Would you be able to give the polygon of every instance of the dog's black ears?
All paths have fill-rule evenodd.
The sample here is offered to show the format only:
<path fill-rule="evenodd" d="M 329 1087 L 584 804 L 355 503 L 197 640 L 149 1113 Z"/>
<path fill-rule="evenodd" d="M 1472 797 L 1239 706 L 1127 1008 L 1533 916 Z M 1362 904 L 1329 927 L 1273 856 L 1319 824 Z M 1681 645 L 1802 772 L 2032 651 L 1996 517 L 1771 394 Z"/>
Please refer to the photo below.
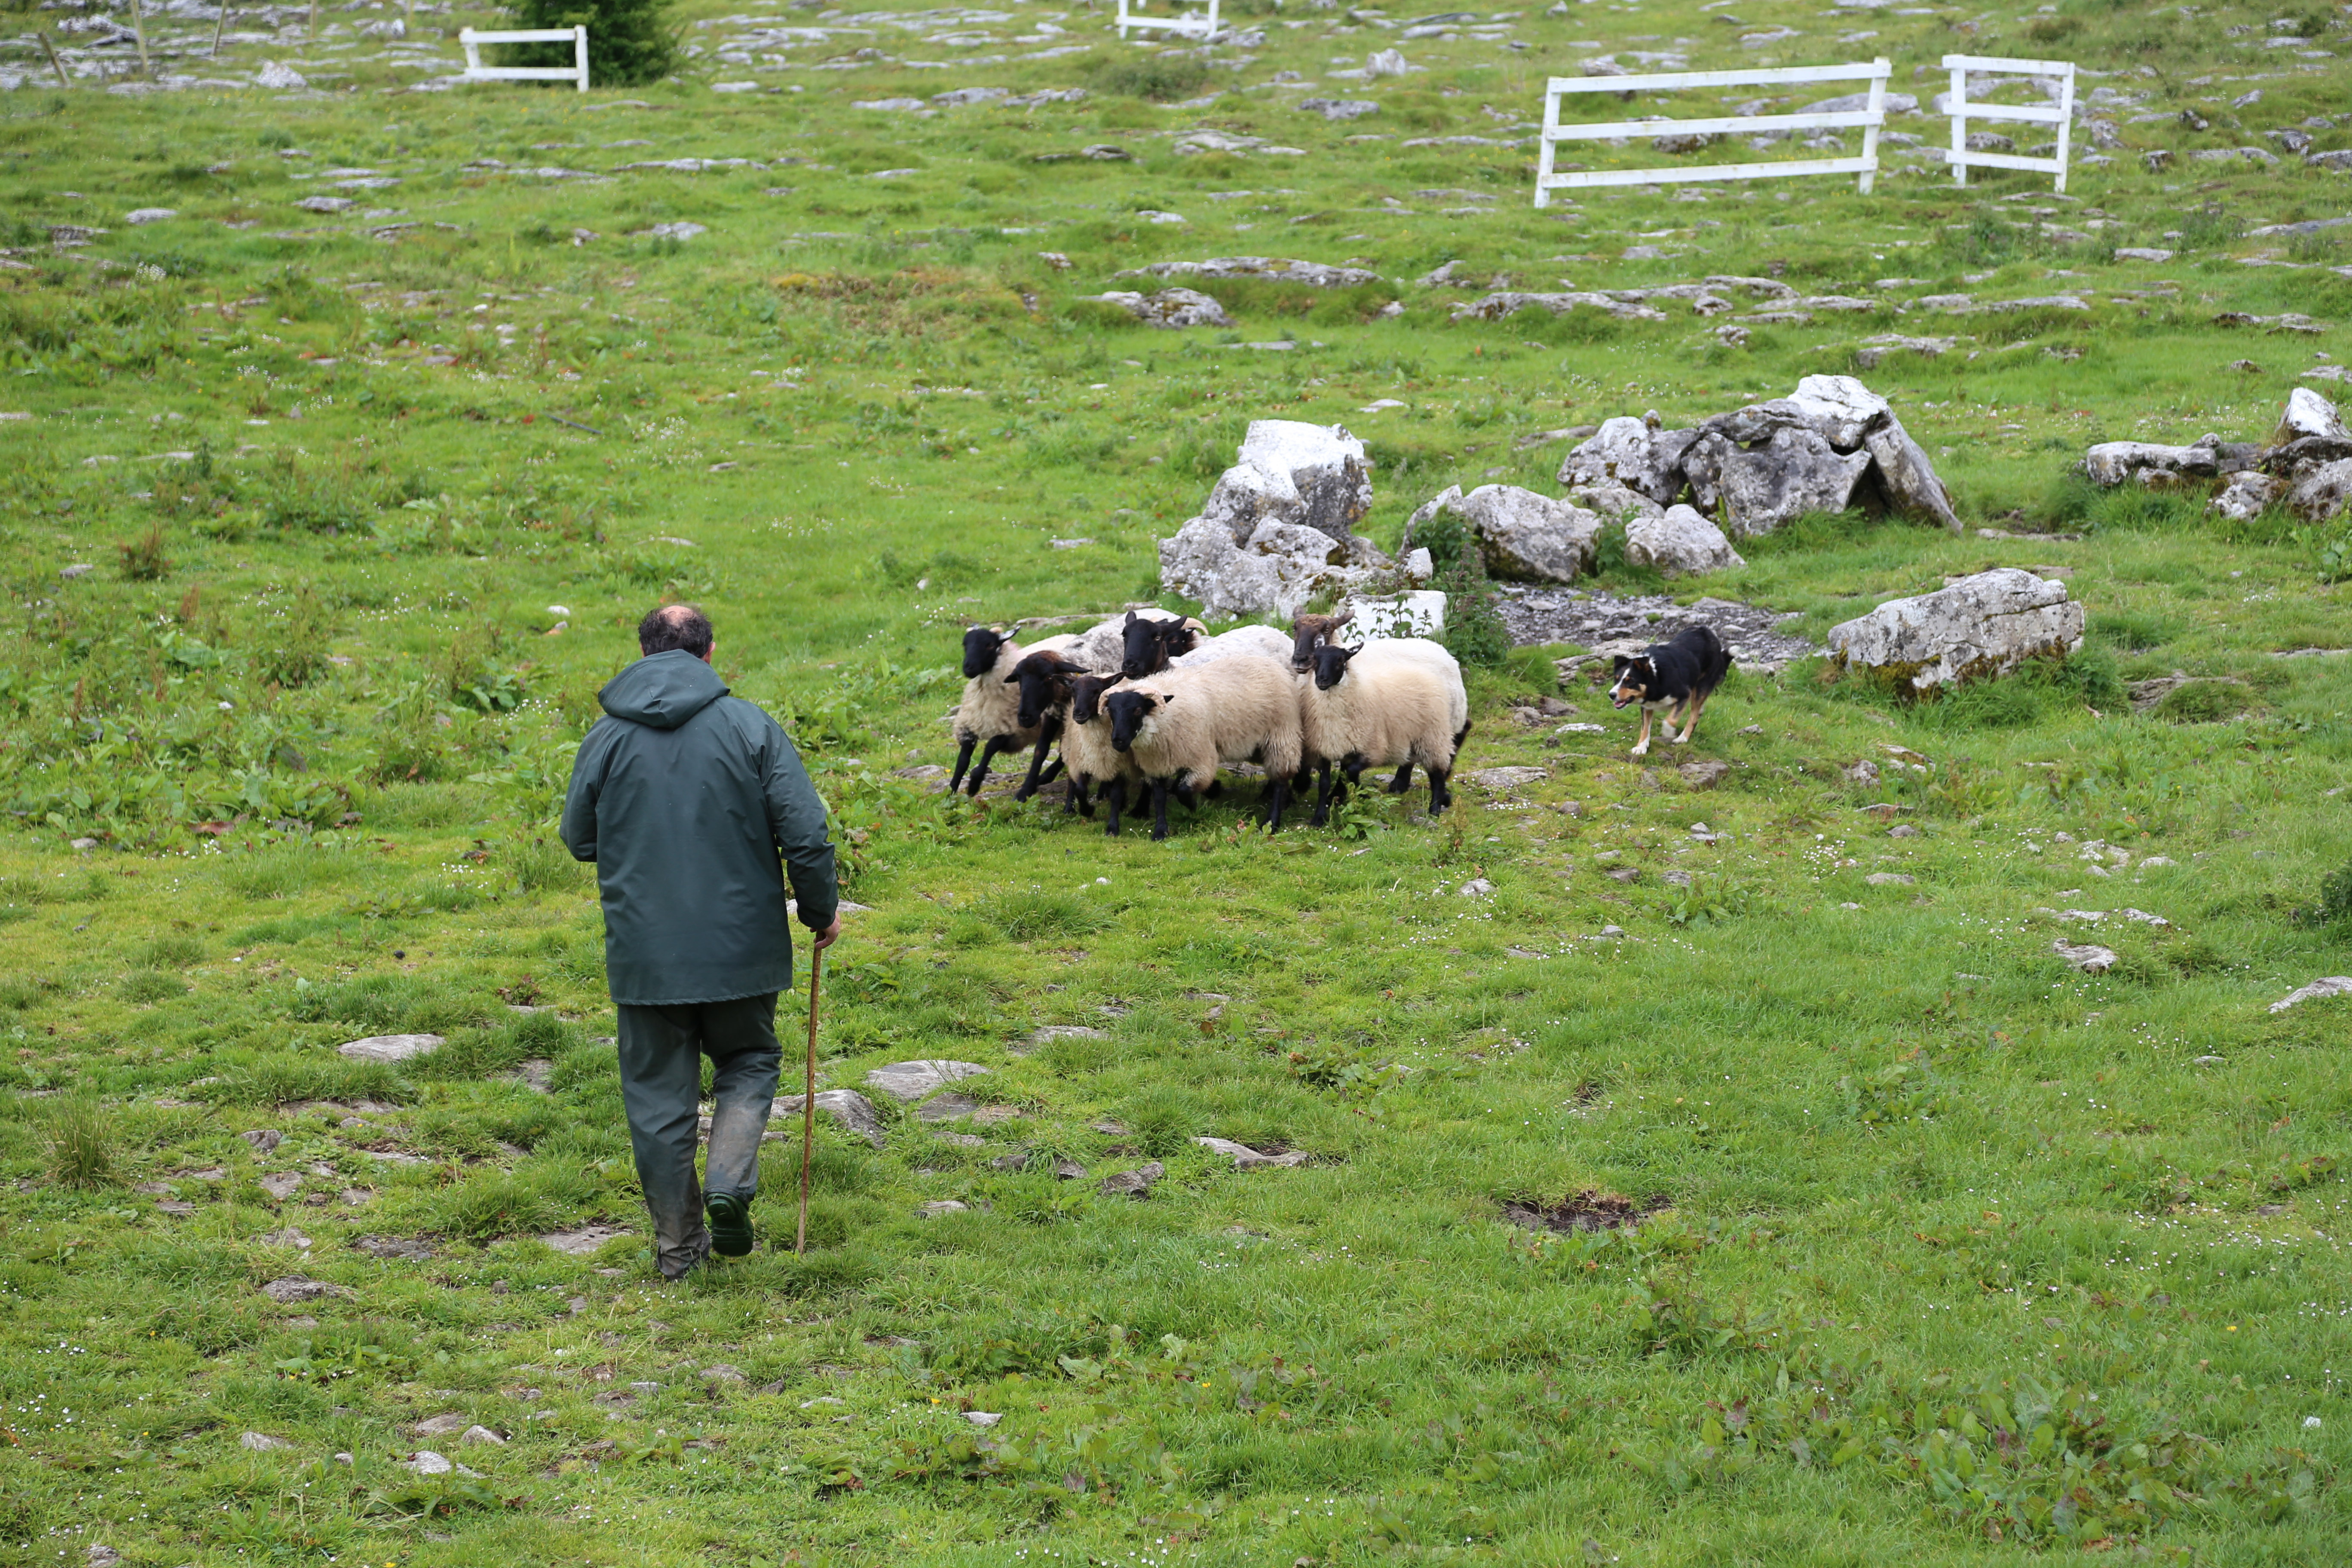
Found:
<path fill-rule="evenodd" d="M 1633 662 L 1629 657 L 1621 655 L 1614 657 L 1612 663 L 1612 674 L 1622 674 Z"/>

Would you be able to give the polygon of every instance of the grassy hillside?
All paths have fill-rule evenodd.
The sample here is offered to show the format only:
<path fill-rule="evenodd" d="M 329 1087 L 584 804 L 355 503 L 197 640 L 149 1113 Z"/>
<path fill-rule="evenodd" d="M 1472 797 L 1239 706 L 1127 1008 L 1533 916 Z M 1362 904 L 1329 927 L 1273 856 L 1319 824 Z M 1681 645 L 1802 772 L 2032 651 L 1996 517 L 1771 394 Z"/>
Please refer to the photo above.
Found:
<path fill-rule="evenodd" d="M 1 654 L 0 1563 L 2000 1563 L 2074 1547 L 2205 1563 L 2333 1563 L 2347 1534 L 2347 999 L 2271 1005 L 2352 964 L 2344 790 L 2352 781 L 2343 523 L 2214 519 L 2198 496 L 2089 490 L 2069 468 L 2095 439 L 2263 438 L 2294 384 L 2337 394 L 2352 258 L 2342 173 L 2294 154 L 2352 148 L 2336 11 L 1737 7 L 1644 0 L 1413 28 L 1380 12 L 1239 6 L 1244 37 L 1205 51 L 1121 46 L 1091 10 L 678 12 L 683 75 L 643 89 L 410 88 L 456 69 L 463 9 L 274 11 L 148 19 L 154 91 L 90 11 L 11 11 L 0 73 L 0 554 L 24 628 Z M 1938 462 L 1969 531 L 1824 517 L 1742 545 L 1744 569 L 1666 586 L 1795 611 L 1802 636 L 1991 564 L 2064 573 L 2092 629 L 2068 664 L 1922 706 L 1805 662 L 1734 674 L 1691 746 L 1628 759 L 1632 722 L 1542 647 L 1475 669 L 1461 805 L 1435 822 L 1376 795 L 1325 829 L 1257 830 L 1245 784 L 1153 844 L 1004 797 L 933 794 L 967 620 L 1104 612 L 1159 595 L 1154 542 L 1191 516 L 1255 416 L 1346 422 L 1376 459 L 1376 539 L 1445 484 L 1507 480 L 1549 492 L 1571 427 L 1650 409 L 1687 423 L 1820 372 L 1861 374 Z M 763 1251 L 671 1288 L 651 1269 L 622 1119 L 593 886 L 551 833 L 571 753 L 645 609 L 672 596 L 710 610 L 726 679 L 788 722 L 836 815 L 857 912 L 825 975 L 824 1086 L 910 1058 L 974 1062 L 973 1113 L 932 1121 L 877 1092 L 882 1146 L 821 1127 L 810 1255 L 791 1255 L 794 1126 L 763 1173 Z M 1835 179 L 1643 189 L 1529 207 L 1542 80 L 1590 60 L 1699 69 L 1887 56 L 1924 107 L 1951 51 L 2074 58 L 2097 119 L 2063 199 L 2034 175 L 1948 173 L 1895 141 L 1873 195 Z M 1087 300 L 1148 263 L 1246 253 L 1359 265 L 1380 280 L 1341 290 L 1210 280 L 1235 329 L 1154 331 Z M 1816 302 L 1770 319 L 1452 316 L 1487 289 L 1639 289 L 1725 274 L 1780 279 Z M 433 1031 L 439 1051 L 394 1066 L 339 1055 L 355 1036 Z M 1242 1171 L 1198 1136 L 1310 1158 Z M 1077 100 L 929 105 L 975 86 Z M 1513 793 L 1465 782 L 1499 764 L 1549 770 Z M 2087 940 L 2119 956 L 2088 976 L 2053 950 Z M 1339 121 L 1295 107 L 1317 96 L 1379 105 Z M 1912 112 L 1889 130 L 1944 144 L 1948 121 Z M 1394 47 L 1410 75 L 1337 77 Z M 1637 137 L 1593 163 L 1670 164 Z M 1140 1201 L 1099 1184 L 1159 1161 Z M 310 86 L 248 89 L 267 60 Z"/>

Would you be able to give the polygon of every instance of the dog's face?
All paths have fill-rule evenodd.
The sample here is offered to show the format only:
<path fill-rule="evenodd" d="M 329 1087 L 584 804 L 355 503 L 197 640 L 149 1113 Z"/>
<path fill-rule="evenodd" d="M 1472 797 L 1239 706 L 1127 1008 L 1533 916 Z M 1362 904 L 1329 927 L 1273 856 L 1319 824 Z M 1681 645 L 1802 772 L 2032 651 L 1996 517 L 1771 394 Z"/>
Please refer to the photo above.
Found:
<path fill-rule="evenodd" d="M 1111 739 L 1115 751 L 1128 752 L 1140 735 L 1151 715 L 1171 699 L 1165 694 L 1129 689 L 1108 694 L 1101 704 L 1111 723 Z"/>
<path fill-rule="evenodd" d="M 1071 684 L 1070 714 L 1073 724 L 1093 723 L 1101 714 L 1103 699 L 1108 688 L 1125 679 L 1121 672 L 1108 675 L 1085 675 L 1073 678 Z"/>
<path fill-rule="evenodd" d="M 988 626 L 972 626 L 965 634 L 963 645 L 963 673 L 966 679 L 975 679 L 989 672 L 993 667 L 1000 649 L 1005 642 L 1010 640 L 1009 636 Z"/>
<path fill-rule="evenodd" d="M 1647 657 L 1631 658 L 1620 656 L 1613 661 L 1614 681 L 1610 694 L 1612 706 L 1618 709 L 1646 700 L 1655 684 L 1656 675 L 1651 660 Z"/>
<path fill-rule="evenodd" d="M 1318 690 L 1330 690 L 1345 677 L 1349 664 L 1357 649 L 1339 645 L 1326 644 L 1314 650 L 1311 659 L 1314 683 Z"/>

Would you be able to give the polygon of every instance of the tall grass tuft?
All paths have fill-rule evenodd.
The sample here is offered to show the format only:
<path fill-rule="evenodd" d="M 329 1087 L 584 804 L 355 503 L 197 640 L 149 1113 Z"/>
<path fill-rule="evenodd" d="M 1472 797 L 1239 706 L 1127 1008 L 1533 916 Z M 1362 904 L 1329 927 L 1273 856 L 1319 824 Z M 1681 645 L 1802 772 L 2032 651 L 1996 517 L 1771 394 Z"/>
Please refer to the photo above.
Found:
<path fill-rule="evenodd" d="M 65 1187 L 91 1190 L 110 1184 L 114 1178 L 114 1163 L 107 1117 L 94 1096 L 76 1095 L 56 1100 L 44 1120 L 41 1139 L 47 1169 L 52 1180 Z"/>

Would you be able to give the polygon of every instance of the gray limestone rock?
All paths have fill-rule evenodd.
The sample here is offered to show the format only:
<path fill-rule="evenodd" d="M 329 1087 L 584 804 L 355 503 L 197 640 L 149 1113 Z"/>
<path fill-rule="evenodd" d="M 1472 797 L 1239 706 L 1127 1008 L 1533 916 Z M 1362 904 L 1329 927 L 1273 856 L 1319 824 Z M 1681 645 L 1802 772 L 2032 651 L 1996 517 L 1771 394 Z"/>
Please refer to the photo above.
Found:
<path fill-rule="evenodd" d="M 966 1078 L 987 1074 L 991 1069 L 978 1064 L 945 1059 L 921 1059 L 888 1064 L 867 1071 L 866 1082 L 905 1104 L 919 1100 L 951 1083 Z M 819 1109 L 826 1109 L 822 1093 L 819 1097 Z"/>
<path fill-rule="evenodd" d="M 1866 451 L 1842 454 L 1811 428 L 1782 427 L 1758 447 L 1744 451 L 1720 433 L 1705 433 L 1685 458 L 1685 469 L 1697 507 L 1726 518 L 1735 537 L 1765 534 L 1809 511 L 1839 512 L 1851 503 L 1854 489 L 1872 461 Z"/>
<path fill-rule="evenodd" d="M 1229 327 L 1234 323 L 1214 298 L 1192 289 L 1179 287 L 1162 289 L 1149 295 L 1137 292 L 1113 291 L 1088 298 L 1123 309 L 1149 326 L 1171 330 L 1195 327 Z"/>
<path fill-rule="evenodd" d="M 1719 529 L 1693 508 L 1678 504 L 1652 518 L 1637 518 L 1627 523 L 1625 554 L 1629 564 L 1650 567 L 1670 576 L 1707 573 L 1746 564 Z"/>
<path fill-rule="evenodd" d="M 2306 1001 L 2341 995 L 2352 995 L 2352 977 L 2336 976 L 2323 978 L 2298 989 L 2269 1006 L 2269 1011 L 2273 1014 L 2284 1011 Z"/>
<path fill-rule="evenodd" d="M 445 1042 L 443 1036 L 429 1034 L 400 1034 L 362 1037 L 343 1043 L 337 1047 L 339 1054 L 349 1059 L 393 1064 L 409 1060 L 437 1051 Z"/>
<path fill-rule="evenodd" d="M 2257 470 L 2242 470 L 2227 476 L 2225 487 L 2210 504 L 2209 510 L 2217 515 L 2239 521 L 2252 521 L 2288 489 L 2283 480 Z"/>
<path fill-rule="evenodd" d="M 2284 501 L 2289 510 L 2307 521 L 2324 521 L 2343 512 L 2352 501 L 2352 458 L 2325 463 L 2306 474 L 2296 482 Z"/>
<path fill-rule="evenodd" d="M 1166 1174 L 1164 1166 L 1160 1162 L 1154 1161 L 1129 1171 L 1115 1173 L 1102 1179 L 1098 1190 L 1105 1196 L 1126 1196 L 1139 1198 L 1147 1195 L 1152 1184 Z"/>
<path fill-rule="evenodd" d="M 819 1091 L 815 1097 L 815 1110 L 830 1117 L 838 1126 L 879 1149 L 885 1141 L 881 1121 L 871 1102 L 854 1090 L 837 1089 Z M 803 1096 L 780 1096 L 774 1102 L 772 1116 L 778 1119 L 802 1113 Z"/>
<path fill-rule="evenodd" d="M 1836 665 L 1894 673 L 1919 690 L 2007 674 L 2036 657 L 2062 657 L 2080 647 L 2084 628 L 2084 606 L 2069 599 L 2064 584 L 2016 568 L 2000 568 L 1963 578 L 1935 594 L 1890 601 L 1865 616 L 1832 628 L 1826 642 Z"/>
<path fill-rule="evenodd" d="M 1864 447 L 1873 462 L 1873 474 L 1889 510 L 1912 521 L 1935 523 L 1958 535 L 1964 529 L 1948 490 L 1935 472 L 1926 453 L 1891 415 L 1864 437 Z"/>

